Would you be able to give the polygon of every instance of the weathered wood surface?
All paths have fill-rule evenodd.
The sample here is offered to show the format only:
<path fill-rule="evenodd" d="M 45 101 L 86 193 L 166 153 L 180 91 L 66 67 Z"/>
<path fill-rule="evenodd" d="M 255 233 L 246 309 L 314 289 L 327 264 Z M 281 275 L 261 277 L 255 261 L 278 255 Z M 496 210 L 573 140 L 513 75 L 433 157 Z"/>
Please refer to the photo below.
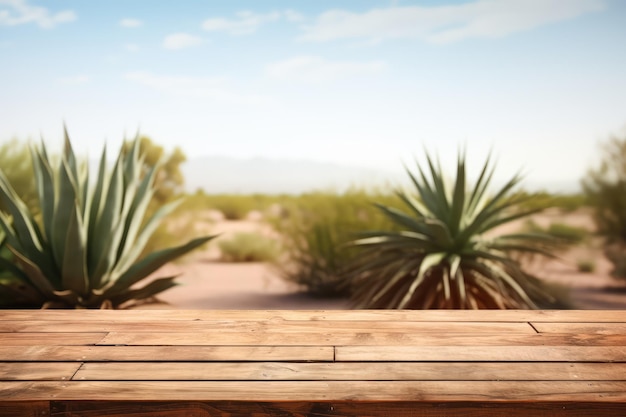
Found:
<path fill-rule="evenodd" d="M 171 311 L 10 311 L 0 311 L 0 416 L 180 416 L 392 416 L 567 416 L 626 415 L 626 311 Z"/>

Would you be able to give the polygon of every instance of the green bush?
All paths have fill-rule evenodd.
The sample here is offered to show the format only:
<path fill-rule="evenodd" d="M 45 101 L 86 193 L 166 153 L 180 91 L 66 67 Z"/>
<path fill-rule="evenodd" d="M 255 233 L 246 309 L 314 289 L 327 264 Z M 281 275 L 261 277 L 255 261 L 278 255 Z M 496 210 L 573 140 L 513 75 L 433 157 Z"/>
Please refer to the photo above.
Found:
<path fill-rule="evenodd" d="M 456 177 L 451 186 L 447 185 L 441 168 L 427 154 L 428 168 L 418 167 L 417 173 L 408 172 L 414 187 L 413 191 L 399 194 L 405 206 L 402 210 L 381 204 L 378 209 L 402 230 L 372 230 L 353 243 L 364 250 L 347 272 L 353 286 L 353 300 L 357 308 L 403 308 L 418 309 L 441 308 L 515 308 L 562 307 L 566 305 L 555 290 L 550 289 L 537 278 L 524 271 L 518 262 L 510 256 L 510 251 L 549 254 L 545 252 L 547 237 L 536 233 L 520 233 L 490 237 L 484 235 L 499 226 L 532 214 L 535 210 L 519 210 L 528 197 L 519 195 L 511 198 L 511 194 L 521 179 L 516 176 L 492 194 L 487 193 L 494 172 L 487 160 L 476 183 L 472 188 L 467 185 L 464 155 L 459 155 Z"/>
<path fill-rule="evenodd" d="M 596 264 L 593 260 L 583 259 L 584 260 L 579 260 L 577 263 L 577 267 L 579 272 L 588 273 L 594 272 L 596 268 Z"/>
<path fill-rule="evenodd" d="M 33 176 L 31 155 L 29 149 L 28 143 L 14 139 L 4 144 L 0 145 L 0 168 L 18 196 L 22 199 L 29 209 L 33 210 L 37 210 L 39 203 L 35 183 L 35 179 Z M 0 211 L 6 211 L 6 207 L 0 199 Z"/>
<path fill-rule="evenodd" d="M 240 220 L 245 219 L 250 212 L 254 210 L 262 211 L 269 206 L 270 197 L 259 194 L 248 195 L 232 194 L 216 194 L 214 195 L 204 195 L 205 207 L 208 208 L 218 210 L 223 214 L 225 219 L 230 220 Z"/>
<path fill-rule="evenodd" d="M 554 250 L 563 250 L 582 243 L 589 239 L 591 233 L 587 229 L 558 222 L 552 223 L 547 227 L 541 227 L 535 221 L 530 220 L 526 222 L 526 228 L 529 232 L 545 234 L 553 238 L 553 242 Z"/>
<path fill-rule="evenodd" d="M 551 208 L 556 208 L 566 212 L 572 212 L 584 207 L 589 206 L 589 198 L 584 194 L 579 193 L 569 194 L 554 194 L 543 191 L 530 193 L 526 191 L 517 191 L 510 196 L 513 198 L 520 198 L 520 208 L 526 210 L 541 210 Z"/>
<path fill-rule="evenodd" d="M 142 161 L 139 154 L 139 141 L 135 141 L 130 152 L 120 152 L 112 170 L 107 172 L 106 152 L 103 152 L 95 177 L 91 179 L 87 163 L 82 164 L 77 161 L 66 132 L 64 152 L 56 164 L 49 158 L 45 145 L 32 149 L 33 165 L 40 205 L 41 221 L 36 221 L 33 214 L 11 186 L 0 170 L 0 196 L 7 208 L 9 215 L 0 212 L 0 226 L 6 235 L 6 244 L 15 257 L 19 268 L 9 262 L 3 265 L 14 273 L 14 279 L 0 283 L 0 299 L 13 301 L 11 306 L 44 307 L 116 308 L 150 298 L 174 285 L 173 277 L 159 278 L 141 287 L 135 286 L 166 263 L 196 248 L 212 238 L 211 236 L 195 239 L 183 245 L 154 252 L 142 258 L 141 254 L 150 237 L 163 218 L 175 208 L 176 203 L 170 203 L 162 207 L 144 223 L 145 214 L 153 194 L 156 169 L 151 169 L 146 175 L 142 175 Z"/>
<path fill-rule="evenodd" d="M 276 240 L 254 233 L 241 232 L 235 234 L 229 239 L 221 239 L 217 241 L 219 247 L 221 252 L 221 259 L 226 262 L 270 262 L 275 261 L 278 257 L 280 252 L 278 243 Z"/>
<path fill-rule="evenodd" d="M 614 136 L 601 145 L 601 156 L 599 165 L 588 170 L 587 174 L 582 181 L 583 188 L 594 209 L 594 218 L 598 231 L 605 239 L 605 253 L 608 259 L 612 262 L 614 267 L 612 275 L 618 278 L 626 279 L 626 137 L 620 138 Z"/>
<path fill-rule="evenodd" d="M 374 190 L 350 189 L 343 193 L 321 192 L 306 193 L 281 203 L 283 210 L 288 215 L 271 219 L 275 229 L 281 233 L 287 258 L 276 265 L 283 279 L 297 284 L 313 295 L 328 297 L 343 296 L 349 294 L 350 288 L 343 276 L 345 267 L 359 254 L 360 249 L 345 245 L 362 231 L 371 228 L 389 228 L 393 226 L 377 211 L 372 202 L 376 200 L 384 200 L 393 205 L 399 204 L 399 200 L 393 195 Z"/>
<path fill-rule="evenodd" d="M 546 233 L 573 245 L 575 245 L 585 242 L 589 237 L 590 233 L 587 229 L 580 227 L 572 226 L 567 224 L 561 223 L 553 223 L 547 228 Z"/>

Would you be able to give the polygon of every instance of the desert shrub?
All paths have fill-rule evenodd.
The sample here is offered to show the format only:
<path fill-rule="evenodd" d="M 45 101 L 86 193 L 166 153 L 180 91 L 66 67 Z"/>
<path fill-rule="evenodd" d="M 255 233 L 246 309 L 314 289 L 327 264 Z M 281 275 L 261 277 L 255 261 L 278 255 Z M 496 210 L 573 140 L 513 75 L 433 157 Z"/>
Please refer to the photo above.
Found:
<path fill-rule="evenodd" d="M 217 241 L 221 254 L 221 260 L 228 262 L 270 262 L 276 260 L 280 253 L 278 242 L 274 239 L 269 238 L 256 233 L 242 232 L 234 234 L 230 239 L 221 239 Z"/>
<path fill-rule="evenodd" d="M 590 232 L 586 228 L 574 226 L 567 224 L 558 222 L 552 223 L 547 227 L 542 227 L 532 220 L 528 220 L 525 227 L 529 232 L 545 234 L 553 238 L 554 249 L 566 249 L 584 242 L 590 237 Z"/>
<path fill-rule="evenodd" d="M 103 152 L 97 172 L 91 180 L 88 164 L 77 161 L 66 132 L 64 151 L 56 164 L 49 157 L 45 145 L 32 149 L 33 168 L 40 205 L 41 220 L 37 221 L 0 170 L 0 196 L 11 216 L 0 212 L 0 226 L 6 235 L 6 245 L 16 257 L 19 268 L 13 268 L 14 279 L 0 283 L 0 299 L 11 300 L 12 306 L 45 307 L 115 308 L 150 298 L 174 285 L 173 277 L 155 279 L 141 288 L 136 285 L 166 263 L 196 248 L 213 237 L 202 237 L 179 246 L 165 249 L 140 257 L 144 247 L 161 220 L 176 207 L 175 202 L 164 205 L 144 223 L 144 217 L 153 194 L 156 169 L 150 170 L 146 175 L 142 174 L 142 161 L 139 155 L 139 141 L 135 141 L 129 153 L 120 152 L 111 171 L 107 171 L 106 152 Z"/>
<path fill-rule="evenodd" d="M 27 142 L 22 142 L 14 139 L 1 145 L 0 146 L 0 168 L 11 185 L 17 194 L 31 210 L 36 210 L 39 203 L 32 168 L 32 162 L 28 144 Z M 6 211 L 6 205 L 0 200 L 0 211 Z"/>
<path fill-rule="evenodd" d="M 583 193 L 576 193 L 574 194 L 558 194 L 553 196 L 554 201 L 554 205 L 551 207 L 556 207 L 566 212 L 573 212 L 579 209 L 590 206 L 589 198 Z"/>
<path fill-rule="evenodd" d="M 0 228 L 0 288 L 12 288 L 17 279 L 16 280 L 16 273 L 18 276 L 21 272 L 15 265 L 13 257 L 6 244 L 6 236 L 2 228 Z M 20 300 L 13 300 L 18 294 L 11 292 L 0 290 L 0 306 L 10 305 L 16 302 L 20 303 Z"/>
<path fill-rule="evenodd" d="M 230 220 L 238 220 L 245 219 L 248 214 L 254 210 L 264 211 L 271 203 L 272 197 L 260 194 L 245 195 L 243 194 L 203 194 L 205 208 L 218 210 L 223 214 L 225 219 Z"/>
<path fill-rule="evenodd" d="M 596 268 L 596 263 L 592 260 L 586 259 L 582 259 L 577 262 L 577 268 L 579 272 L 588 273 L 594 272 Z"/>
<path fill-rule="evenodd" d="M 342 193 L 326 192 L 316 192 L 306 193 L 281 203 L 287 216 L 274 218 L 271 220 L 276 230 L 281 233 L 286 255 L 277 265 L 280 274 L 286 280 L 297 284 L 313 295 L 329 297 L 347 295 L 350 289 L 343 277 L 346 266 L 358 253 L 360 249 L 345 245 L 361 231 L 371 228 L 388 228 L 393 227 L 375 208 L 371 202 L 382 198 L 390 204 L 400 204 L 395 196 L 374 190 L 351 189 Z"/>
<path fill-rule="evenodd" d="M 580 227 L 572 226 L 564 223 L 560 223 L 556 222 L 558 223 L 553 223 L 547 228 L 546 233 L 556 238 L 564 241 L 570 244 L 575 245 L 582 243 L 589 238 L 590 233 L 587 229 Z"/>
<path fill-rule="evenodd" d="M 572 212 L 584 207 L 590 206 L 589 199 L 584 193 L 562 194 L 554 194 L 543 191 L 537 192 L 518 191 L 511 194 L 511 198 L 519 199 L 523 201 L 520 205 L 520 209 L 529 210 L 541 210 L 551 208 L 556 208 L 566 212 Z"/>
<path fill-rule="evenodd" d="M 601 144 L 600 150 L 601 154 L 599 165 L 588 170 L 587 174 L 582 181 L 583 188 L 594 210 L 594 219 L 599 233 L 604 237 L 606 242 L 605 251 L 607 258 L 614 264 L 613 276 L 626 279 L 626 219 L 626 137 L 620 138 L 613 136 L 606 142 Z"/>
<path fill-rule="evenodd" d="M 499 226 L 537 212 L 520 209 L 527 197 L 511 195 L 521 178 L 515 176 L 501 188 L 489 195 L 489 188 L 493 173 L 489 158 L 485 163 L 475 185 L 467 186 L 465 156 L 459 154 L 456 176 L 451 185 L 447 184 L 441 168 L 427 155 L 428 167 L 418 166 L 416 174 L 407 170 L 415 189 L 399 194 L 404 204 L 403 209 L 379 205 L 381 212 L 402 230 L 372 230 L 353 243 L 364 250 L 347 272 L 353 286 L 353 300 L 357 308 L 405 308 L 418 309 L 441 308 L 519 308 L 562 307 L 566 305 L 556 290 L 550 289 L 536 277 L 529 274 L 509 255 L 510 251 L 550 254 L 545 251 L 547 237 L 536 233 L 519 233 L 486 237 L 486 233 Z"/>

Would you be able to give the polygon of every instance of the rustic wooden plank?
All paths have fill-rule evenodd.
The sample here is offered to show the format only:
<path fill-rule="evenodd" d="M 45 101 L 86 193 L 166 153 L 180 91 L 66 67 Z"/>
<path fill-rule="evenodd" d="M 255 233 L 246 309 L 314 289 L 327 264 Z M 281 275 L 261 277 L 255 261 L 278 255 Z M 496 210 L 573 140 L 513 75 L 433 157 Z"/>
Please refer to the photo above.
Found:
<path fill-rule="evenodd" d="M 329 416 L 368 415 L 435 416 L 567 416 L 626 415 L 626 338 L 624 312 L 533 312 L 383 311 L 237 312 L 221 315 L 216 312 L 117 312 L 87 311 L 77 317 L 74 311 L 51 312 L 19 311 L 6 315 L 0 315 L 0 359 L 0 380 L 0 415 L 23 415 L 15 405 L 24 406 L 30 401 L 41 401 L 43 414 L 48 400 L 55 416 L 159 416 L 266 415 Z M 73 381 L 59 380 L 52 368 L 72 365 L 65 371 L 75 373 Z M 77 340 L 97 334 L 97 342 L 74 345 Z M 7 403 L 17 412 L 2 412 Z M 48 313 L 58 316 L 52 321 Z"/>
<path fill-rule="evenodd" d="M 626 403 L 536 402 L 492 403 L 473 402 L 449 403 L 427 402 L 372 402 L 360 403 L 351 401 L 339 402 L 255 402 L 248 401 L 182 402 L 127 402 L 69 401 L 51 401 L 52 417 L 118 417 L 131 415 L 135 417 L 211 417 L 215 416 L 296 417 L 359 417 L 363 416 L 374 417 L 503 417 L 592 417 L 605 416 L 612 417 L 626 415 Z"/>
<path fill-rule="evenodd" d="M 467 401 L 495 402 L 526 401 L 622 402 L 626 402 L 626 382 L 622 381 L 425 381 L 262 381 L 221 381 L 215 382 L 197 381 L 120 381 L 10 382 L 0 381 L 0 397 L 7 401 L 79 400 L 138 401 L 301 401 L 438 401 L 446 402 Z"/>
<path fill-rule="evenodd" d="M 185 321 L 202 320 L 314 320 L 327 321 L 342 320 L 365 321 L 373 320 L 408 321 L 442 321 L 463 322 L 467 321 L 508 322 L 583 322 L 624 322 L 625 310 L 474 310 L 464 311 L 460 314 L 452 310 L 148 310 L 82 310 L 78 313 L 72 310 L 2 310 L 0 314 L 0 320 L 41 320 L 45 321 L 72 320 L 79 316 L 81 321 L 92 320 L 152 321 L 169 320 L 181 320 Z"/>
<path fill-rule="evenodd" d="M 50 333 L 43 332 L 39 333 L 0 333 L 0 346 L 17 346 L 40 345 L 91 345 L 96 344 L 103 339 L 106 333 Z"/>
<path fill-rule="evenodd" d="M 564 344 L 558 346 L 550 345 L 546 346 L 538 345 L 534 346 L 506 345 L 499 346 L 473 345 L 462 346 L 456 345 L 438 346 L 336 346 L 336 361 L 531 361 L 544 362 L 548 361 L 577 362 L 626 362 L 626 346 L 568 346 Z"/>
<path fill-rule="evenodd" d="M 0 416 L 13 417 L 45 417 L 50 416 L 50 401 L 27 401 L 22 402 L 6 401 L 0 401 Z"/>
<path fill-rule="evenodd" d="M 541 333 L 552 333 L 589 334 L 622 335 L 626 334 L 626 321 L 621 323 L 602 323 L 598 322 L 564 323 L 555 323 L 551 322 L 543 323 L 533 323 L 534 328 Z"/>
<path fill-rule="evenodd" d="M 167 346 L 186 345 L 233 345 L 288 346 L 292 345 L 321 346 L 351 346 L 459 346 L 491 345 L 496 346 L 525 346 L 548 345 L 566 346 L 571 345 L 626 346 L 626 335 L 579 335 L 571 334 L 561 335 L 537 334 L 483 334 L 479 333 L 463 334 L 431 333 L 374 332 L 334 333 L 330 327 L 328 331 L 276 333 L 270 331 L 241 333 L 234 332 L 194 333 L 181 332 L 177 333 L 147 333 L 111 332 L 100 341 L 98 345 L 163 345 Z"/>
<path fill-rule="evenodd" d="M 80 363 L 50 363 L 44 362 L 42 363 L 0 362 L 0 380 L 70 380 L 81 365 Z"/>
<path fill-rule="evenodd" d="M 0 360 L 7 361 L 152 361 L 156 358 L 171 361 L 333 361 L 335 352 L 337 361 L 533 361 L 626 362 L 626 346 L 515 346 L 511 345 L 493 346 L 482 346 L 470 345 L 459 348 L 455 346 L 436 346 L 339 346 L 334 349 L 330 346 L 139 346 L 16 346 L 10 347 L 0 346 Z"/>
<path fill-rule="evenodd" d="M 274 362 L 252 363 L 167 363 L 157 362 L 129 363 L 85 363 L 72 379 L 79 381 L 85 380 L 92 381 L 104 380 L 109 381 L 247 381 L 261 380 L 290 381 L 317 381 L 332 380 L 359 381 L 363 380 L 380 381 L 392 380 L 397 381 L 457 380 L 472 381 L 491 380 L 506 381 L 563 381 L 567 380 L 608 381 L 626 381 L 626 363 L 523 363 L 519 362 L 505 363 L 448 362 L 404 363 L 393 362 L 355 363 L 296 363 Z M 30 378 L 18 378 L 24 380 Z"/>
<path fill-rule="evenodd" d="M 536 332 L 527 322 L 429 322 L 383 321 L 358 321 L 336 320 L 330 324 L 326 321 L 306 321 L 298 320 L 284 321 L 260 320 L 254 321 L 244 320 L 186 321 L 182 323 L 178 320 L 151 321 L 139 320 L 134 321 L 76 320 L 47 321 L 37 320 L 2 320 L 0 324 L 0 332 L 131 332 L 142 333 L 165 332 L 250 332 L 270 330 L 277 333 L 298 332 L 319 332 L 329 328 L 335 333 L 343 332 L 352 333 L 359 331 L 411 332 L 428 333 L 478 333 L 485 334 L 494 333 L 498 334 L 511 333 L 532 334 Z"/>
<path fill-rule="evenodd" d="M 332 346 L 48 346 L 35 345 L 31 346 L 0 346 L 0 360 L 5 361 L 79 361 L 152 361 L 156 358 L 161 358 L 168 361 L 332 361 L 334 357 L 334 350 Z"/>

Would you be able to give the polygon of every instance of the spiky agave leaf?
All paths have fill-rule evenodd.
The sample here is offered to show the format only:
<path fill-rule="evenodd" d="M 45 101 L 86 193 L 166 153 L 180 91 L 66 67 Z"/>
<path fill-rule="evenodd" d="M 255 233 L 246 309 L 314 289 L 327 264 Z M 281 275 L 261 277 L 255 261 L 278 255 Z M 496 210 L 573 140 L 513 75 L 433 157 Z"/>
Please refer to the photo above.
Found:
<path fill-rule="evenodd" d="M 406 207 L 405 211 L 378 205 L 381 211 L 389 220 L 402 227 L 402 231 L 380 231 L 367 233 L 352 243 L 363 248 L 364 252 L 351 267 L 347 275 L 353 286 L 353 296 L 356 308 L 532 308 L 564 305 L 541 281 L 527 273 L 510 257 L 510 251 L 536 253 L 549 256 L 550 237 L 538 234 L 512 234 L 490 237 L 494 229 L 506 223 L 528 215 L 535 211 L 517 211 L 519 201 L 509 197 L 521 179 L 517 174 L 491 196 L 487 194 L 494 170 L 488 157 L 473 188 L 467 185 L 465 155 L 459 152 L 456 176 L 450 187 L 446 183 L 439 163 L 435 164 L 430 155 L 426 154 L 427 170 L 418 165 L 417 172 L 407 171 L 415 190 L 415 196 L 407 192 L 397 192 Z"/>
<path fill-rule="evenodd" d="M 129 153 L 120 152 L 112 171 L 106 171 L 106 149 L 102 154 L 95 181 L 90 185 L 87 166 L 79 165 L 65 130 L 65 144 L 60 161 L 53 165 L 43 142 L 39 148 L 32 148 L 34 174 L 41 204 L 41 225 L 37 222 L 0 171 L 0 198 L 6 203 L 11 217 L 0 213 L 0 226 L 6 235 L 7 244 L 20 268 L 14 274 L 27 293 L 39 298 L 34 302 L 42 305 L 73 307 L 98 307 L 103 304 L 113 307 L 134 300 L 151 297 L 173 285 L 172 278 L 158 279 L 139 289 L 135 286 L 162 265 L 192 250 L 214 237 L 209 236 L 193 240 L 186 244 L 155 253 L 143 259 L 137 258 L 160 220 L 173 209 L 174 205 L 163 207 L 144 225 L 147 205 L 154 192 L 154 169 L 144 176 L 142 172 L 143 161 L 137 139 Z M 0 291 L 15 291 L 0 286 Z"/>

